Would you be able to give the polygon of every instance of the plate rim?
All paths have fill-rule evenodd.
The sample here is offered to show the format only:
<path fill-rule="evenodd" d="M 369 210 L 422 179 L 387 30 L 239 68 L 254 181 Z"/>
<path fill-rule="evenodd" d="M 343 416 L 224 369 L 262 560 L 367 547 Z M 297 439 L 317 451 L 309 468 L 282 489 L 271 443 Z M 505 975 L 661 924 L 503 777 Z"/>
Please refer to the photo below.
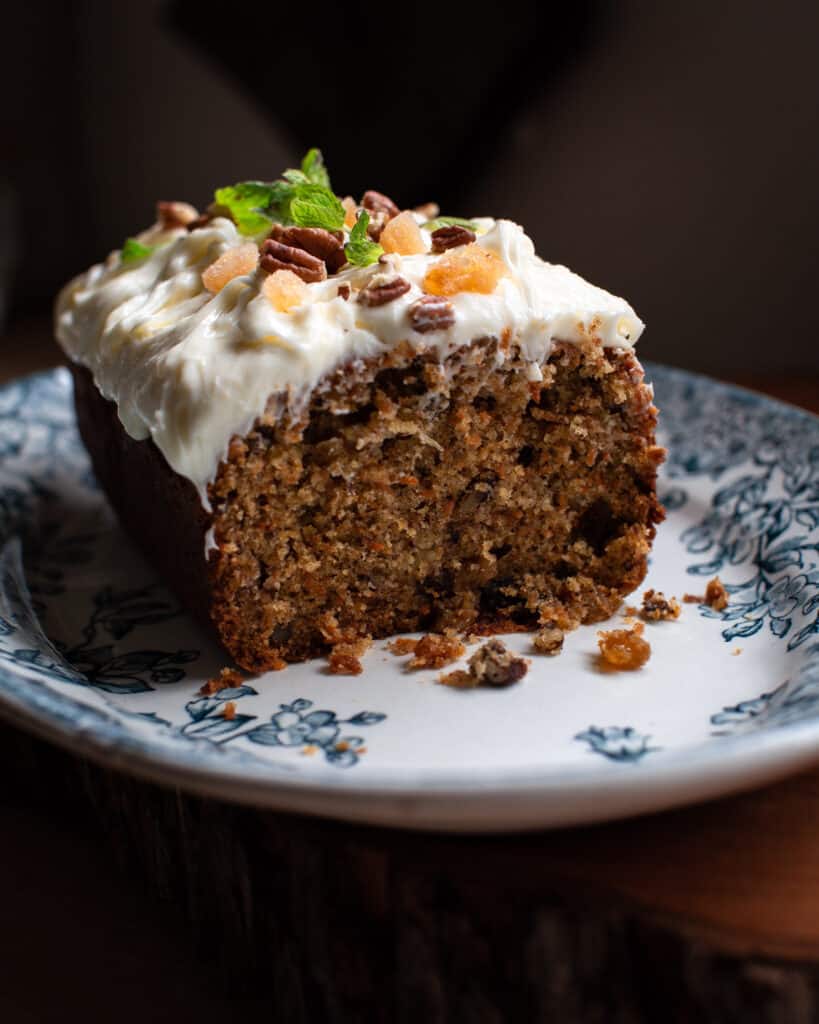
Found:
<path fill-rule="evenodd" d="M 19 685 L 33 686 L 47 695 L 46 703 L 96 711 L 93 705 L 52 688 L 29 673 L 0 665 L 0 719 L 94 762 L 158 784 L 240 804 L 375 825 L 452 832 L 510 832 L 588 824 L 660 811 L 753 788 L 819 761 L 819 717 L 793 721 L 764 730 L 739 733 L 677 750 L 669 750 L 635 770 L 632 764 L 580 767 L 569 766 L 556 773 L 523 766 L 506 769 L 500 777 L 496 768 L 450 776 L 439 768 L 411 773 L 390 771 L 380 777 L 339 775 L 328 772 L 307 776 L 212 756 L 207 762 L 144 736 L 113 736 L 87 729 L 67 728 L 59 711 L 24 697 Z M 756 403 L 803 419 L 819 429 L 819 416 L 800 407 L 746 387 L 694 371 L 647 361 L 644 365 L 649 382 L 654 372 L 753 398 Z M 68 373 L 60 366 L 6 381 L 0 390 Z M 562 797 L 558 808 L 550 798 L 558 791 Z M 454 817 L 452 800 L 461 801 Z"/>

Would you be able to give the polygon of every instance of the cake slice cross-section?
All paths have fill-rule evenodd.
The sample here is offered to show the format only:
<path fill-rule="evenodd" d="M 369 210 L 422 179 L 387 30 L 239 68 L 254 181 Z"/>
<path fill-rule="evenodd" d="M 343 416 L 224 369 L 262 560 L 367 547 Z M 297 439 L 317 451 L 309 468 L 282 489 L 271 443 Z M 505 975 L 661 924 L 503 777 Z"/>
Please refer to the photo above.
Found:
<path fill-rule="evenodd" d="M 655 444 L 656 410 L 633 347 L 644 327 L 628 303 L 539 258 L 522 227 L 505 220 L 438 218 L 430 209 L 400 211 L 384 194 L 367 192 L 360 203 L 334 196 L 322 172 L 311 179 L 309 157 L 301 174 L 279 179 L 292 189 L 284 206 L 273 183 L 244 183 L 216 193 L 216 203 L 201 217 L 184 204 L 161 204 L 157 224 L 65 287 L 57 303 L 57 335 L 72 363 L 79 426 L 99 479 L 124 526 L 187 606 L 210 625 L 238 665 L 253 672 L 318 655 L 337 643 L 416 630 L 472 632 L 572 627 L 608 618 L 644 578 L 652 539 L 663 514 L 656 496 L 656 474 L 664 452 Z M 256 205 L 238 200 L 258 186 Z"/>

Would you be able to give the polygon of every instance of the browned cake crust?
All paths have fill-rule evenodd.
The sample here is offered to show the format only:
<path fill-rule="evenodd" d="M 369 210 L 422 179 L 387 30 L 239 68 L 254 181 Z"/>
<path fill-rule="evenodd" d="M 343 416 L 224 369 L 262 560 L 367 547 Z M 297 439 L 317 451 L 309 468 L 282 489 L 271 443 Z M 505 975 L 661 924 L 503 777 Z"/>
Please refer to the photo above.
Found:
<path fill-rule="evenodd" d="M 245 438 L 235 438 L 209 492 L 213 515 L 203 513 L 194 486 L 171 471 L 152 442 L 135 442 L 126 435 L 111 404 L 100 397 L 87 372 L 74 369 L 79 425 L 97 474 L 126 528 L 189 608 L 213 623 L 223 644 L 241 666 L 253 671 L 319 654 L 338 641 L 416 630 L 535 628 L 548 623 L 562 629 L 607 618 L 644 578 L 650 544 L 663 513 L 656 499 L 656 472 L 664 453 L 655 443 L 656 412 L 638 360 L 630 353 L 601 350 L 597 344 L 557 346 L 539 384 L 528 382 L 523 364 L 512 357 L 498 365 L 495 340 L 482 340 L 439 363 L 402 347 L 382 359 L 340 370 L 317 390 L 300 421 L 264 415 Z M 205 533 L 212 524 L 214 544 L 205 563 Z"/>

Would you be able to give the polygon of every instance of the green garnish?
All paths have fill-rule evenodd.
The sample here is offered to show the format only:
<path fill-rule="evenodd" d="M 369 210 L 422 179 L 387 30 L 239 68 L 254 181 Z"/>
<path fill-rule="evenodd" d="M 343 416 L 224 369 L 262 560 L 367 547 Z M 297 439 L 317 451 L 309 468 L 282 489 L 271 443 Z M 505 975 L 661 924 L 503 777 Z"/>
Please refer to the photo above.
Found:
<path fill-rule="evenodd" d="M 369 214 L 366 210 L 362 210 L 350 232 L 349 240 L 345 247 L 345 252 L 348 262 L 356 266 L 364 267 L 376 262 L 383 252 L 383 248 L 377 243 L 369 239 L 367 232 L 369 224 Z"/>
<path fill-rule="evenodd" d="M 128 237 L 124 243 L 121 252 L 121 259 L 122 263 L 132 263 L 147 257 L 152 253 L 155 247 L 151 246 L 146 246 L 133 237 Z"/>
<path fill-rule="evenodd" d="M 345 211 L 340 201 L 329 188 L 318 184 L 308 183 L 294 186 L 293 195 L 289 202 L 289 218 L 292 223 L 304 227 L 316 227 L 334 231 L 344 227 Z"/>
<path fill-rule="evenodd" d="M 328 172 L 324 163 L 322 152 L 317 148 L 311 148 L 302 161 L 301 170 L 307 180 L 314 184 L 320 185 L 329 190 L 332 188 Z"/>
<path fill-rule="evenodd" d="M 450 226 L 458 226 L 466 228 L 474 232 L 477 232 L 477 226 L 474 221 L 457 217 L 440 216 L 427 222 L 422 226 L 429 231 L 433 231 L 441 227 Z"/>
<path fill-rule="evenodd" d="M 214 194 L 214 202 L 227 210 L 241 233 L 247 235 L 255 235 L 268 230 L 274 219 L 268 211 L 278 207 L 287 200 L 286 193 L 292 188 L 284 182 L 267 183 L 256 181 L 248 181 L 217 189 Z"/>
<path fill-rule="evenodd" d="M 287 168 L 279 180 L 272 182 L 248 181 L 218 189 L 214 194 L 215 203 L 226 210 L 243 235 L 255 236 L 268 231 L 274 222 L 278 223 L 338 230 L 344 225 L 344 211 L 340 202 L 331 190 L 329 176 L 320 150 L 312 147 L 302 160 L 301 169 Z"/>

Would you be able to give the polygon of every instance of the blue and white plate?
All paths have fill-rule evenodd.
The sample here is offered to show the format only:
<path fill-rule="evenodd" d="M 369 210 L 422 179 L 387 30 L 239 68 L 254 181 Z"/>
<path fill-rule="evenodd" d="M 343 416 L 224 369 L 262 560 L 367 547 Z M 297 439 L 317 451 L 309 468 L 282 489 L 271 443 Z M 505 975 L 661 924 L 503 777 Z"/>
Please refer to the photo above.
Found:
<path fill-rule="evenodd" d="M 598 668 L 595 626 L 570 634 L 563 655 L 553 659 L 533 654 L 528 635 L 509 636 L 507 645 L 533 659 L 526 679 L 507 690 L 457 691 L 438 685 L 436 671 L 411 672 L 379 642 L 364 658 L 365 672 L 359 677 L 329 676 L 320 660 L 257 677 L 209 698 L 197 695 L 202 683 L 227 663 L 205 634 L 187 617 L 122 535 L 97 486 L 75 428 L 68 373 L 60 369 L 0 388 L 0 712 L 11 721 L 83 755 L 147 778 L 233 801 L 399 827 L 496 831 L 595 821 L 654 810 L 750 787 L 819 760 L 819 419 L 762 397 L 679 371 L 656 366 L 649 369 L 662 413 L 662 441 L 671 449 L 660 486 L 669 519 L 660 527 L 647 584 L 674 596 L 700 592 L 717 573 L 730 589 L 730 604 L 722 613 L 687 603 L 679 621 L 647 625 L 652 660 L 638 672 L 604 673 Z"/>

